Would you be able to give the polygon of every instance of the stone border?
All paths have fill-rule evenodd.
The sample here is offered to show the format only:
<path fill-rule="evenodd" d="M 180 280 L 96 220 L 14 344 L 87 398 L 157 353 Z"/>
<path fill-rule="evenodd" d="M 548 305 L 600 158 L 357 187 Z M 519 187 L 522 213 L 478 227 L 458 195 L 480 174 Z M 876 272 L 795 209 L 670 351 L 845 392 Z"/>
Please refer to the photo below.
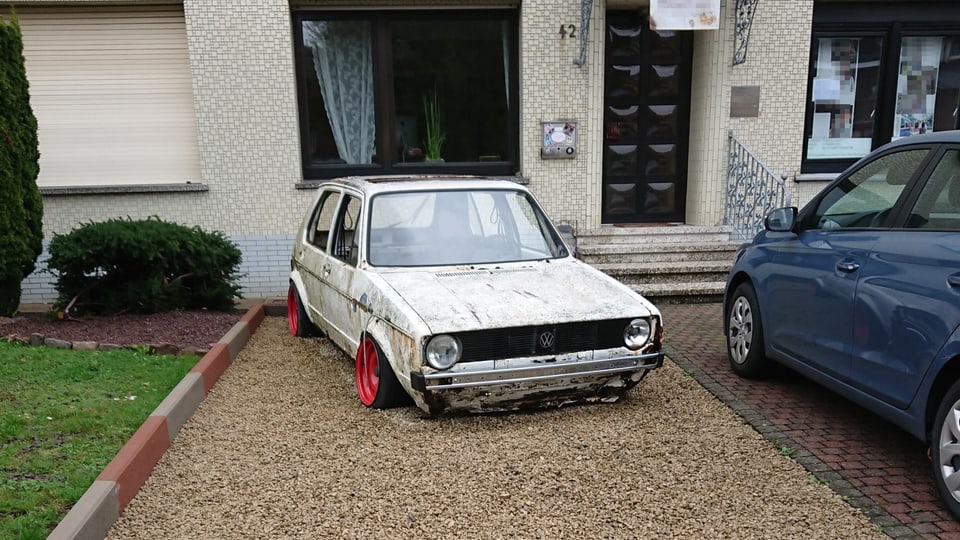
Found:
<path fill-rule="evenodd" d="M 75 539 L 103 539 L 151 474 L 153 469 L 180 429 L 195 411 L 218 379 L 243 348 L 265 318 L 264 303 L 253 305 L 240 320 L 213 346 L 160 404 L 123 447 L 48 537 L 48 540 Z"/>

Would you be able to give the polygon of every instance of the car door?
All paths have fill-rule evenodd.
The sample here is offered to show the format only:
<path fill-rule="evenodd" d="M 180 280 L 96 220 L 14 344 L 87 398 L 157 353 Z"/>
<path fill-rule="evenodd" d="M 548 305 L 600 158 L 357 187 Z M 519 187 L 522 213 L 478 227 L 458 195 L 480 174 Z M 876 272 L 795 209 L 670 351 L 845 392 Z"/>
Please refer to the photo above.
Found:
<path fill-rule="evenodd" d="M 341 196 L 341 190 L 330 187 L 323 190 L 317 197 L 308 219 L 304 232 L 305 237 L 299 242 L 299 250 L 294 254 L 295 262 L 299 267 L 307 298 L 303 299 L 311 315 L 311 319 L 326 332 L 327 326 L 322 299 L 322 268 L 327 264 L 330 235 Z"/>
<path fill-rule="evenodd" d="M 852 381 L 857 387 L 892 405 L 903 408 L 908 406 L 934 358 L 946 340 L 960 324 L 960 149 L 954 148 L 943 152 L 926 181 L 913 190 L 913 195 L 895 222 L 897 226 L 880 233 L 868 261 L 862 269 L 854 311 L 854 328 Z"/>
<path fill-rule="evenodd" d="M 888 153 L 863 163 L 825 190 L 806 207 L 800 217 L 798 233 L 795 241 L 777 243 L 771 247 L 776 250 L 763 286 L 766 298 L 761 301 L 768 323 L 766 330 L 777 353 L 809 365 L 835 378 L 846 381 L 850 376 L 851 348 L 854 302 L 859 272 L 878 237 L 878 230 L 885 222 L 924 158 L 926 151 L 905 150 Z"/>
<path fill-rule="evenodd" d="M 359 257 L 362 228 L 360 224 L 362 217 L 362 200 L 359 195 L 351 192 L 344 192 L 337 206 L 336 214 L 330 234 L 329 250 L 320 270 L 321 297 L 324 308 L 323 315 L 327 325 L 327 335 L 346 351 L 352 352 L 356 350 L 362 329 L 361 312 L 358 308 L 353 292 Z"/>

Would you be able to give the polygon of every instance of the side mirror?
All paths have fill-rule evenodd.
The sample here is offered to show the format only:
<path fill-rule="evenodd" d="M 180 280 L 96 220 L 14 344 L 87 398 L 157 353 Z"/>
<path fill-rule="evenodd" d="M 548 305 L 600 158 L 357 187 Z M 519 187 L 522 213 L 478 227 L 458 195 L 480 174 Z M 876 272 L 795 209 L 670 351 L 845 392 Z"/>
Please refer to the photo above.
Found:
<path fill-rule="evenodd" d="M 792 230 L 796 222 L 798 211 L 796 207 L 789 207 L 772 210 L 766 217 L 764 222 L 765 230 L 773 232 L 788 232 Z"/>

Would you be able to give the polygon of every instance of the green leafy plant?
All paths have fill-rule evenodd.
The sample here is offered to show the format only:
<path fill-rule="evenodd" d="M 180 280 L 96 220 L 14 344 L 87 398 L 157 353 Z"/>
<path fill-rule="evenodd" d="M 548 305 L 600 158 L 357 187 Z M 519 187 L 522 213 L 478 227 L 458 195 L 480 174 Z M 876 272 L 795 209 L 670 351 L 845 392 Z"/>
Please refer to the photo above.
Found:
<path fill-rule="evenodd" d="M 445 141 L 446 135 L 442 130 L 440 116 L 440 109 L 437 97 L 436 90 L 429 92 L 425 92 L 422 96 L 426 130 L 426 138 L 424 142 L 425 150 L 425 159 L 429 161 L 438 161 L 442 160 L 441 153 L 442 146 Z"/>
<path fill-rule="evenodd" d="M 241 251 L 220 232 L 207 232 L 197 227 L 189 227 L 152 218 L 142 220 L 118 219 L 86 224 L 64 235 L 55 235 L 50 244 L 48 266 L 56 278 L 55 286 L 59 294 L 55 308 L 65 313 L 115 314 L 125 312 L 148 313 L 185 308 L 232 309 L 236 298 L 240 296 L 238 268 L 241 260 Z"/>

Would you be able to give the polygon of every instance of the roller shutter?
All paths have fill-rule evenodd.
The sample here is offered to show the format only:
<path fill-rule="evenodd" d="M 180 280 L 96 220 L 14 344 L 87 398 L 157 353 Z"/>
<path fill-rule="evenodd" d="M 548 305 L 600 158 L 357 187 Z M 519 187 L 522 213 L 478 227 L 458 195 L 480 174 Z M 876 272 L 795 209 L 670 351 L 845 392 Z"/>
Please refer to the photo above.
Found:
<path fill-rule="evenodd" d="M 199 159 L 184 15 L 181 6 L 152 6 L 144 8 L 21 7 L 17 10 L 24 38 L 24 50 L 32 104 L 39 125 L 40 171 L 38 182 L 41 186 L 92 186 L 200 182 Z"/>

